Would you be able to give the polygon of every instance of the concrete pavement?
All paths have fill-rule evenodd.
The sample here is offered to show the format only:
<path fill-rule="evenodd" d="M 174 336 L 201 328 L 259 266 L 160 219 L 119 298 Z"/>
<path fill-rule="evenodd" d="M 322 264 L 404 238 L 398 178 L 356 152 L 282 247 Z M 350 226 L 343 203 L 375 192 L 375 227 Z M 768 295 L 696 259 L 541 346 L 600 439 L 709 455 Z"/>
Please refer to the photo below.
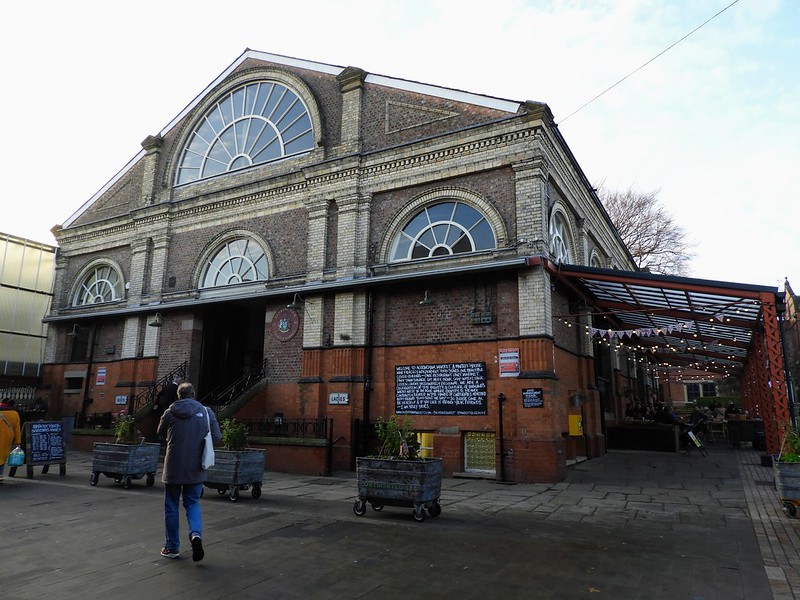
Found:
<path fill-rule="evenodd" d="M 202 500 L 206 560 L 194 564 L 187 540 L 178 561 L 159 557 L 163 539 L 163 488 L 158 478 L 153 488 L 138 479 L 128 491 L 102 475 L 96 488 L 89 485 L 91 454 L 69 451 L 65 477 L 56 468 L 27 480 L 22 473 L 0 486 L 1 534 L 0 541 L 0 596 L 3 600 L 52 599 L 269 598 L 327 599 L 468 598 L 699 600 L 780 600 L 800 598 L 800 578 L 797 567 L 800 522 L 784 515 L 773 488 L 771 468 L 762 467 L 758 451 L 720 444 L 709 448 L 709 455 L 611 451 L 604 457 L 570 466 L 567 481 L 556 484 L 505 484 L 479 479 L 445 479 L 442 490 L 442 515 L 416 523 L 410 509 L 390 507 L 358 517 L 351 511 L 357 488 L 353 472 L 314 477 L 266 472 L 261 497 L 255 500 L 245 491 L 236 503 L 208 488 Z"/>

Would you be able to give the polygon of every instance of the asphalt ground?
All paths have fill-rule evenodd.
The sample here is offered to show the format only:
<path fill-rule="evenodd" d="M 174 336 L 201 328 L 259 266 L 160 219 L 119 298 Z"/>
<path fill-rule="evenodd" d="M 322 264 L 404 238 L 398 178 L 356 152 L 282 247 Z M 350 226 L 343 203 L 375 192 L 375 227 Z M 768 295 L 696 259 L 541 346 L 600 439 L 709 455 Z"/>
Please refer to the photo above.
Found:
<path fill-rule="evenodd" d="M 0 600 L 113 598 L 119 600 L 258 598 L 337 599 L 481 598 L 659 600 L 781 600 L 799 597 L 800 579 L 796 570 L 799 521 L 784 515 L 774 489 L 771 468 L 762 466 L 759 452 L 718 443 L 708 454 L 611 451 L 603 457 L 571 466 L 566 481 L 555 484 L 506 484 L 480 479 L 444 479 L 440 515 L 416 523 L 411 509 L 390 507 L 358 517 L 352 510 L 357 491 L 355 473 L 337 473 L 328 478 L 266 472 L 260 499 L 244 491 L 237 503 L 207 487 L 202 500 L 205 560 L 193 563 L 187 538 L 176 561 L 159 556 L 164 542 L 163 491 L 159 472 L 153 488 L 137 479 L 129 490 L 102 474 L 97 486 L 90 486 L 91 454 L 69 451 L 65 476 L 55 466 L 28 479 L 23 469 L 0 486 Z M 181 534 L 188 536 L 183 514 Z"/>

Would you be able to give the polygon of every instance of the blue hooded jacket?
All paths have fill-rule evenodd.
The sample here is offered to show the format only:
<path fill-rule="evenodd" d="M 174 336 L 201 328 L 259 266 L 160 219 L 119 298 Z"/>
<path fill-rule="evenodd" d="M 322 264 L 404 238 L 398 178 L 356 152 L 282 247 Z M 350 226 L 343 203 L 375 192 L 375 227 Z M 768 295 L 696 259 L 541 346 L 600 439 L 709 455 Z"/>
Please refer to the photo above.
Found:
<path fill-rule="evenodd" d="M 201 460 L 205 436 L 209 430 L 206 417 L 207 410 L 210 424 L 210 429 L 215 445 L 223 438 L 214 412 L 191 397 L 175 401 L 162 415 L 157 431 L 158 436 L 167 439 L 166 453 L 162 473 L 162 482 L 170 484 L 193 484 L 205 482 L 207 478 L 206 471 L 201 468 Z"/>

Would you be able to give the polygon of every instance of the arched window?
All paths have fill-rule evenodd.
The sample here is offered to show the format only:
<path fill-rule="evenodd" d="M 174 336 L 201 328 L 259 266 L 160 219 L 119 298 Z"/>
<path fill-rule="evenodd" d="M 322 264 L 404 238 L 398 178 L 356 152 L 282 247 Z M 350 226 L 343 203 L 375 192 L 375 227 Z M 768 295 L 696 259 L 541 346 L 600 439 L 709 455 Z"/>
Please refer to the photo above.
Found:
<path fill-rule="evenodd" d="M 568 239 L 568 227 L 563 217 L 560 213 L 554 213 L 550 221 L 550 251 L 552 255 L 557 263 L 572 263 L 571 254 Z"/>
<path fill-rule="evenodd" d="M 596 250 L 593 250 L 590 259 L 590 266 L 596 268 L 603 268 L 603 264 L 599 254 L 598 254 Z"/>
<path fill-rule="evenodd" d="M 269 272 L 269 261 L 263 248 L 255 241 L 244 238 L 226 241 L 219 249 L 210 256 L 201 276 L 199 285 L 201 289 L 225 286 L 257 281 L 267 280 Z"/>
<path fill-rule="evenodd" d="M 264 163 L 311 150 L 314 144 L 314 134 L 311 118 L 305 105 L 299 96 L 289 88 L 278 82 L 263 81 L 246 84 L 228 93 L 205 113 L 187 140 L 180 159 L 176 176 L 176 186 L 251 166 Z"/>
<path fill-rule="evenodd" d="M 91 267 L 83 273 L 81 280 L 73 296 L 72 306 L 82 306 L 116 301 L 124 297 L 124 287 L 123 280 L 118 270 L 110 264 L 100 263 Z"/>
<path fill-rule="evenodd" d="M 495 248 L 496 240 L 494 232 L 486 217 L 480 212 L 467 204 L 456 201 L 449 201 L 426 206 L 412 217 L 398 234 L 393 242 L 389 260 L 393 262 L 465 253 Z"/>

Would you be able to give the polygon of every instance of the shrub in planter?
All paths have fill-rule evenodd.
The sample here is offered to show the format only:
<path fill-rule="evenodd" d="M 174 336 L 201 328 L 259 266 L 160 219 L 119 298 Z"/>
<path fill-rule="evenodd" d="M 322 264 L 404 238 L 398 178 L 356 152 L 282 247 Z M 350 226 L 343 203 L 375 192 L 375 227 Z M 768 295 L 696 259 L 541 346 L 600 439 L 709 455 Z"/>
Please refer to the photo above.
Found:
<path fill-rule="evenodd" d="M 388 420 L 378 419 L 375 426 L 376 433 L 379 443 L 379 453 L 377 458 L 390 458 L 399 457 L 409 460 L 414 460 L 418 459 L 420 445 L 413 427 L 413 421 L 407 416 L 400 420 L 396 415 L 392 415 Z"/>
<path fill-rule="evenodd" d="M 222 442 L 225 449 L 231 451 L 242 450 L 246 447 L 247 439 L 247 428 L 246 424 L 238 421 L 234 418 L 226 418 L 221 424 Z"/>
<path fill-rule="evenodd" d="M 123 483 L 123 487 L 127 489 L 131 487 L 132 480 L 146 477 L 146 483 L 148 487 L 154 485 L 160 452 L 160 443 L 145 443 L 140 431 L 137 431 L 134 417 L 123 410 L 115 414 L 112 426 L 115 437 L 115 443 L 95 442 L 93 449 L 92 472 L 90 478 L 90 485 L 97 486 L 100 473 L 113 479 L 118 483 Z"/>
<path fill-rule="evenodd" d="M 800 434 L 796 431 L 788 429 L 784 435 L 781 445 L 780 454 L 773 461 L 776 488 L 780 500 L 787 513 L 792 517 L 797 516 L 797 507 L 800 502 Z"/>
<path fill-rule="evenodd" d="M 217 490 L 220 494 L 228 493 L 231 501 L 239 501 L 239 490 L 247 490 L 252 486 L 251 494 L 254 499 L 260 497 L 264 471 L 265 459 L 265 449 L 247 449 L 247 425 L 233 418 L 227 418 L 220 424 L 223 448 L 215 450 L 215 464 L 207 472 L 207 480 L 204 485 Z"/>
<path fill-rule="evenodd" d="M 376 425 L 376 432 L 379 442 L 379 455 L 357 458 L 358 497 L 353 507 L 354 514 L 362 517 L 366 512 L 366 503 L 370 504 L 374 510 L 379 511 L 386 505 L 393 506 L 412 507 L 415 520 L 424 521 L 426 509 L 431 516 L 438 516 L 441 512 L 439 501 L 441 491 L 442 463 L 441 458 L 422 458 L 418 457 L 419 445 L 410 417 L 406 417 L 401 420 L 394 416 L 385 421 L 380 418 Z"/>

